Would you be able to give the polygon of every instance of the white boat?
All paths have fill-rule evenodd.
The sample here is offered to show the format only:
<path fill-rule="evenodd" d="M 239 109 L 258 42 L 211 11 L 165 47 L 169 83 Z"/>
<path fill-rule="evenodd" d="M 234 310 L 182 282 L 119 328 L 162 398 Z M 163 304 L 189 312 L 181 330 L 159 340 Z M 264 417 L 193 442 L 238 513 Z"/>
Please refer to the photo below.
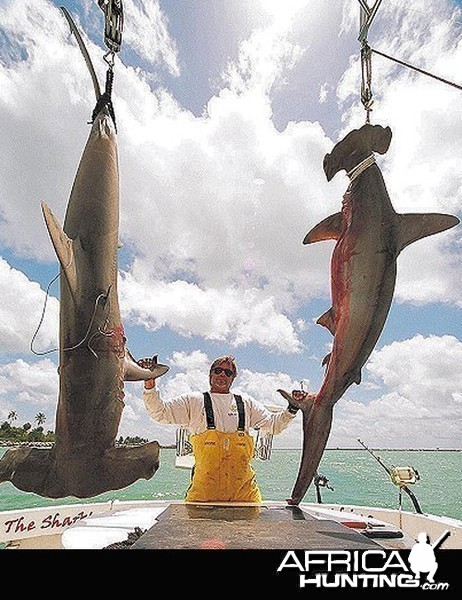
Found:
<path fill-rule="evenodd" d="M 65 549 L 146 548 L 237 548 L 308 549 L 312 548 L 335 549 L 409 549 L 413 547 L 420 533 L 425 532 L 432 542 L 444 538 L 442 549 L 462 549 L 462 521 L 447 517 L 374 507 L 333 504 L 302 503 L 297 507 L 288 506 L 285 502 L 270 501 L 259 504 L 232 503 L 192 504 L 179 501 L 113 501 L 108 502 L 68 505 L 0 512 L 0 542 L 8 549 Z"/>

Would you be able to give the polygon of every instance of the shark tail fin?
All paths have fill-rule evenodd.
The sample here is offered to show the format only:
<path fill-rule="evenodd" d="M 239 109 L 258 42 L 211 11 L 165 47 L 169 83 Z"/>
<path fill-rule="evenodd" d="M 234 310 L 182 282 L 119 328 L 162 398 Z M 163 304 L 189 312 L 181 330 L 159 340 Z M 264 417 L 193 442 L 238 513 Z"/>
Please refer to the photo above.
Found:
<path fill-rule="evenodd" d="M 74 246 L 73 242 L 66 234 L 58 221 L 46 203 L 42 201 L 41 205 L 44 218 L 52 243 L 70 288 L 73 293 L 77 291 L 77 279 L 74 255 Z"/>
<path fill-rule="evenodd" d="M 168 366 L 157 362 L 157 355 L 153 356 L 152 361 L 152 368 L 143 368 L 138 364 L 130 352 L 127 347 L 125 347 L 124 370 L 124 381 L 138 381 L 158 378 L 164 374 L 169 370 Z"/>
<path fill-rule="evenodd" d="M 408 213 L 399 215 L 399 236 L 398 251 L 401 252 L 405 247 L 418 240 L 431 235 L 444 231 L 453 227 L 460 222 L 458 218 L 452 215 L 436 213 Z"/>

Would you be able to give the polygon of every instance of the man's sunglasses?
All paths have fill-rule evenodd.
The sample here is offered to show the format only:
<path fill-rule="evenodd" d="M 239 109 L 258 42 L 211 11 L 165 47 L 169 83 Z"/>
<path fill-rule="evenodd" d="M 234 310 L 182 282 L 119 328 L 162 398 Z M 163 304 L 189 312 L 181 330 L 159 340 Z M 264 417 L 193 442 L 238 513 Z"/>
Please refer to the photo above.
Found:
<path fill-rule="evenodd" d="M 222 373 L 223 372 L 225 373 L 227 377 L 232 377 L 230 376 L 234 375 L 234 371 L 229 369 L 225 369 L 221 367 L 217 366 L 219 367 L 214 367 L 212 370 L 213 373 L 218 375 Z"/>

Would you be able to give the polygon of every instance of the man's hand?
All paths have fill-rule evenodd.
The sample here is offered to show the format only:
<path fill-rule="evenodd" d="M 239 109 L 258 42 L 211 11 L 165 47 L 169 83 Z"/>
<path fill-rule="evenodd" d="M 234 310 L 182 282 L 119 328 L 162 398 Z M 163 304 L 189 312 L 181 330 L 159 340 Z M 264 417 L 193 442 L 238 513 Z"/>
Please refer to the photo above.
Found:
<path fill-rule="evenodd" d="M 137 363 L 140 367 L 152 370 L 154 364 L 153 359 L 154 358 L 143 358 L 139 360 L 138 359 Z M 148 379 L 144 381 L 144 385 L 145 389 L 151 389 L 155 388 L 155 379 Z"/>
<path fill-rule="evenodd" d="M 299 390 L 294 390 L 290 393 L 281 389 L 276 390 L 288 401 L 289 405 L 289 411 L 295 413 L 298 409 L 302 408 L 306 410 L 311 408 L 316 398 L 316 394 L 309 394 L 308 392 Z"/>
<path fill-rule="evenodd" d="M 310 402 L 311 402 L 315 399 L 316 395 L 314 394 L 309 394 L 308 392 L 299 390 L 293 390 L 291 396 L 292 400 L 298 403 L 304 404 Z"/>

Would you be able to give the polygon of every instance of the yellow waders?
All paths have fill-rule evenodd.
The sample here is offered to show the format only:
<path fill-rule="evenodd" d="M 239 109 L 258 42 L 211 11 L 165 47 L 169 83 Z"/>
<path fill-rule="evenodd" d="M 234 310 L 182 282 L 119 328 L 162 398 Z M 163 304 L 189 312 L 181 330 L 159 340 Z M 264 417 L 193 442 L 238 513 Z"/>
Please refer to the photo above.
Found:
<path fill-rule="evenodd" d="M 255 474 L 251 466 L 251 461 L 254 451 L 253 437 L 244 431 L 244 405 L 241 397 L 235 395 L 239 418 L 238 429 L 231 434 L 215 430 L 213 410 L 210 395 L 205 392 L 204 400 L 207 422 L 207 430 L 199 434 L 193 435 L 190 440 L 194 450 L 195 464 L 192 481 L 185 498 L 187 502 L 261 502 L 261 495 L 255 479 Z"/>

